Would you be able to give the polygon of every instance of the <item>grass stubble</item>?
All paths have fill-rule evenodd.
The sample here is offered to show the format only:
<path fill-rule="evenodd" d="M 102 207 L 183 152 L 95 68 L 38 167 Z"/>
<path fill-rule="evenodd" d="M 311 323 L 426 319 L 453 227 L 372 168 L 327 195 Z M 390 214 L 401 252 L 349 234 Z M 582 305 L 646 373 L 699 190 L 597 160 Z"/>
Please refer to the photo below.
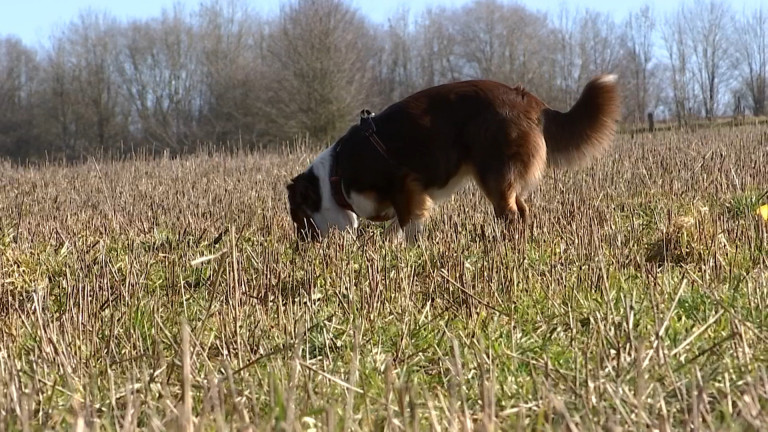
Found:
<path fill-rule="evenodd" d="M 763 126 L 619 136 L 611 153 L 587 169 L 548 173 L 531 199 L 532 223 L 524 230 L 501 226 L 473 184 L 435 211 L 419 247 L 384 242 L 382 227 L 366 224 L 357 237 L 336 235 L 318 245 L 296 246 L 285 206 L 285 180 L 304 167 L 315 150 L 303 145 L 293 151 L 198 155 L 172 160 L 91 161 L 78 166 L 0 167 L 0 414 L 2 430 L 73 429 L 78 430 L 516 430 L 684 430 L 766 430 L 768 394 L 768 270 L 766 224 L 754 212 L 768 186 L 768 133 Z"/>

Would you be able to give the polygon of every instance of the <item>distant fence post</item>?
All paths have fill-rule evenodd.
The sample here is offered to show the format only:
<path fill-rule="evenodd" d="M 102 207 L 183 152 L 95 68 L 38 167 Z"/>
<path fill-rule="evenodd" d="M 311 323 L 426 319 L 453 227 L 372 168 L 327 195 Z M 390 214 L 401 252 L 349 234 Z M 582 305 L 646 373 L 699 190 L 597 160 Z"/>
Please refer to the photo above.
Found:
<path fill-rule="evenodd" d="M 647 116 L 648 120 L 648 124 L 649 132 L 653 133 L 655 128 L 653 112 L 648 112 Z"/>

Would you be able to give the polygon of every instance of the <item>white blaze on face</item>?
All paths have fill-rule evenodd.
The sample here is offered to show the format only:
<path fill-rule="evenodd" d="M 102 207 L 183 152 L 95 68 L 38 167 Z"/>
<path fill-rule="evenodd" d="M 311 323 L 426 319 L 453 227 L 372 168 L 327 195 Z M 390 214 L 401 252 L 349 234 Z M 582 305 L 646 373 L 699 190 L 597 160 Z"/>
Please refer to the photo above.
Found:
<path fill-rule="evenodd" d="M 353 213 L 340 207 L 333 198 L 331 190 L 330 179 L 330 170 L 332 163 L 332 146 L 321 153 L 312 164 L 312 170 L 319 180 L 321 201 L 321 207 L 319 211 L 312 214 L 311 217 L 320 232 L 321 236 L 325 236 L 335 227 L 341 231 L 357 228 L 358 224 L 357 216 Z"/>

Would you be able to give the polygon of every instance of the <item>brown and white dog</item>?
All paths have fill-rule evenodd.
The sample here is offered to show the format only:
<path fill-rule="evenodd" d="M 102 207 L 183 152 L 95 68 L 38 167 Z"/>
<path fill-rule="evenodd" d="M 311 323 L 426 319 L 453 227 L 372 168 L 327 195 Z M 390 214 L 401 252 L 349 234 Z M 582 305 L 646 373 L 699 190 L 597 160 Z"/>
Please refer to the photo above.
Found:
<path fill-rule="evenodd" d="M 333 145 L 321 153 L 304 172 L 293 178 L 287 188 L 291 216 L 300 238 L 319 239 L 335 228 L 342 230 L 358 227 L 358 217 L 376 221 L 398 220 L 396 226 L 403 230 L 409 243 L 416 240 L 433 204 L 451 196 L 469 177 L 473 179 L 493 205 L 496 217 L 509 221 L 519 214 L 524 223 L 529 212 L 524 198 L 536 186 L 546 166 L 565 167 L 579 165 L 603 153 L 611 145 L 620 113 L 620 99 L 615 75 L 600 75 L 590 81 L 572 108 L 566 112 L 555 111 L 525 89 L 487 80 L 473 80 L 440 85 L 423 90 L 394 103 L 375 117 L 367 111 L 362 112 L 360 123 L 353 126 Z"/>

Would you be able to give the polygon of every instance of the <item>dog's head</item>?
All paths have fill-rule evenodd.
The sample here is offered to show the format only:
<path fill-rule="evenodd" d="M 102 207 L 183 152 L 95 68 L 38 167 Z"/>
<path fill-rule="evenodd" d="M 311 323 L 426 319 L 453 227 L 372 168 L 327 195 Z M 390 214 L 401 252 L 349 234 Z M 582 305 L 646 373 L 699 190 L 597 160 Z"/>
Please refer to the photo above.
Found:
<path fill-rule="evenodd" d="M 291 218 L 295 226 L 297 237 L 303 240 L 318 240 L 320 237 L 320 232 L 312 216 L 320 212 L 322 204 L 321 190 L 318 176 L 310 169 L 294 177 L 287 186 L 288 198 Z"/>
<path fill-rule="evenodd" d="M 357 218 L 355 214 L 340 207 L 332 197 L 329 181 L 329 164 L 324 153 L 307 170 L 293 178 L 287 186 L 288 198 L 291 218 L 295 226 L 297 237 L 301 240 L 309 240 L 316 241 L 327 235 L 331 229 L 336 228 L 343 231 L 348 228 L 357 226 Z"/>

